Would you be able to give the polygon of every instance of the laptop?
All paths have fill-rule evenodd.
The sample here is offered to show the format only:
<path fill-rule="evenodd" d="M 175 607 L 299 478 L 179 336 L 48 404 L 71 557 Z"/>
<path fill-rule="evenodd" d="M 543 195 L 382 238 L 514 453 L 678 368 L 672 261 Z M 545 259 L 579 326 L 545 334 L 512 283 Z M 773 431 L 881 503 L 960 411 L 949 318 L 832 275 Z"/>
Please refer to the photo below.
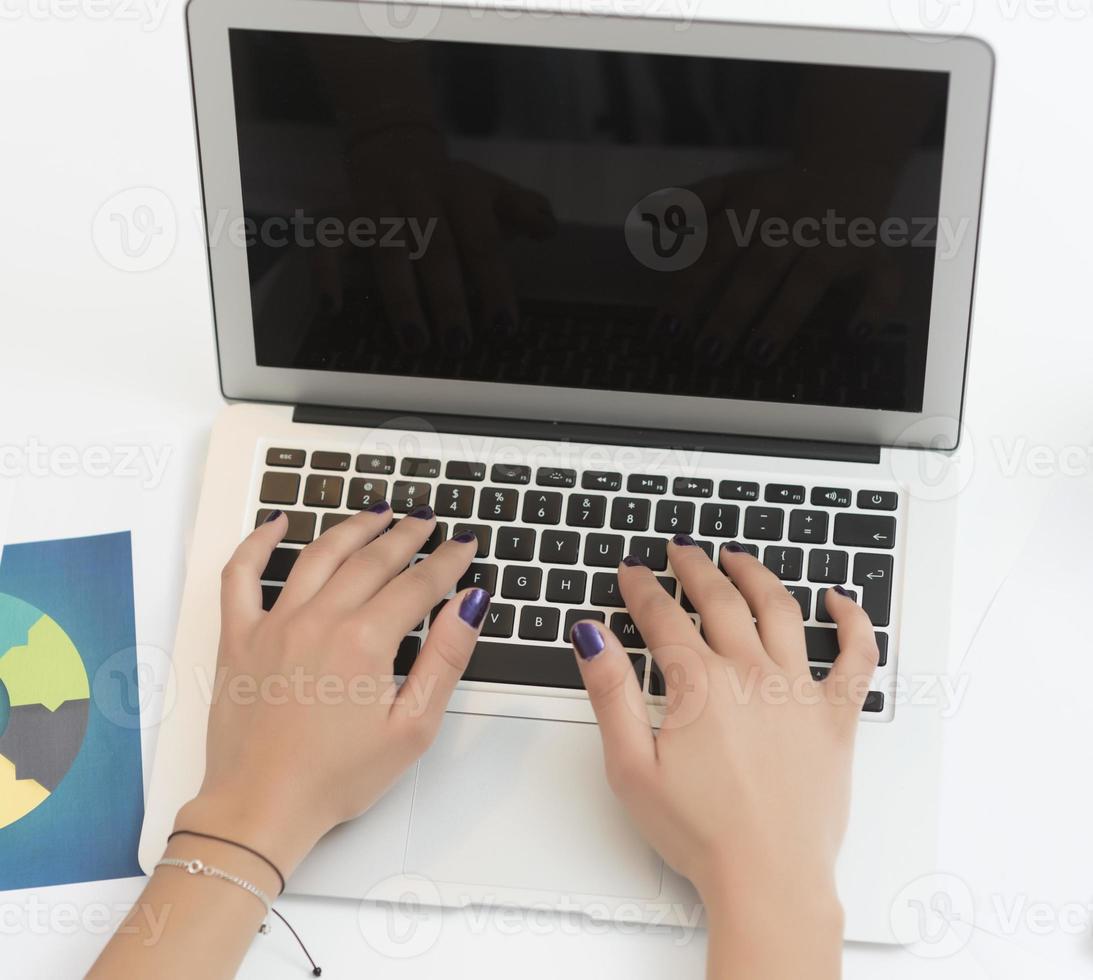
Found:
<path fill-rule="evenodd" d="M 187 22 L 224 411 L 212 433 L 173 657 L 174 703 L 161 722 L 139 859 L 151 871 L 178 807 L 199 789 L 218 633 L 218 572 L 240 539 L 274 507 L 289 513 L 289 532 L 262 576 L 265 605 L 271 609 L 301 547 L 381 497 L 401 516 L 426 503 L 439 515 L 436 542 L 470 528 L 480 548 L 461 584 L 487 587 L 495 601 L 435 745 L 369 813 L 329 834 L 288 883 L 291 894 L 558 909 L 616 921 L 692 923 L 698 897 L 640 838 L 606 785 L 599 734 L 566 637 L 578 617 L 604 620 L 627 647 L 656 724 L 665 685 L 617 591 L 617 562 L 637 554 L 699 622 L 664 555 L 668 537 L 689 532 L 708 553 L 737 540 L 774 571 L 800 604 L 813 673 L 822 677 L 837 655 L 823 591 L 843 583 L 870 614 L 882 654 L 859 730 L 851 823 L 838 871 L 849 939 L 897 943 L 899 896 L 935 866 L 938 776 L 956 496 L 936 481 L 959 441 L 993 62 L 980 41 L 653 18 L 308 0 L 190 0 Z M 395 673 L 408 669 L 429 627 L 426 621 L 401 643 Z"/>

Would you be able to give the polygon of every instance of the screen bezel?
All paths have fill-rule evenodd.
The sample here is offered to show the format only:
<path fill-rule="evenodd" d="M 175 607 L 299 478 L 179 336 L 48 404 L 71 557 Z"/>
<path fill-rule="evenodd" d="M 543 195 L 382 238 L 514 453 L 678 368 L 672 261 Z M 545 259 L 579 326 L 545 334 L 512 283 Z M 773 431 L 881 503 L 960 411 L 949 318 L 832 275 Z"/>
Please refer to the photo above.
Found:
<path fill-rule="evenodd" d="M 928 70 L 950 74 L 939 217 L 952 222 L 968 221 L 962 243 L 950 259 L 936 256 L 922 412 L 906 412 L 429 378 L 427 384 L 413 384 L 414 378 L 258 366 L 256 359 L 246 249 L 226 234 L 207 244 L 222 392 L 229 399 L 387 409 L 398 412 L 478 415 L 877 445 L 953 449 L 958 444 L 963 401 L 994 58 L 990 48 L 977 39 L 670 19 L 443 5 L 422 6 L 409 36 L 416 37 L 426 25 L 429 37 L 440 40 Z M 228 33 L 231 28 L 406 38 L 399 26 L 386 25 L 388 3 L 361 0 L 189 0 L 187 18 L 206 228 L 223 228 L 243 219 L 243 207 Z"/>

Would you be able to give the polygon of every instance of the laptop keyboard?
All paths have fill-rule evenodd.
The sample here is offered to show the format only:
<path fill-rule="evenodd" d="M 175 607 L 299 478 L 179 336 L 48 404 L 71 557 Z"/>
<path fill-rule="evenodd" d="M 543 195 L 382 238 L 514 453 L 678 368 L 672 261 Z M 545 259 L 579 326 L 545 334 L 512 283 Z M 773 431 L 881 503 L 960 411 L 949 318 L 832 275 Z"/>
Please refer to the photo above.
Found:
<path fill-rule="evenodd" d="M 435 531 L 422 550 L 427 555 L 449 537 L 471 530 L 479 540 L 475 559 L 456 589 L 479 586 L 495 597 L 463 680 L 521 691 L 544 688 L 564 693 L 584 690 L 567 637 L 575 621 L 594 618 L 608 625 L 628 651 L 641 687 L 653 700 L 665 696 L 664 682 L 618 592 L 617 566 L 626 555 L 639 556 L 700 627 L 700 618 L 669 568 L 666 544 L 674 534 L 690 534 L 712 559 L 722 544 L 736 540 L 774 572 L 801 606 L 809 664 L 817 680 L 826 675 L 838 652 L 835 630 L 823 603 L 827 587 L 844 585 L 871 617 L 880 651 L 880 675 L 889 664 L 899 495 L 893 490 L 606 471 L 348 453 L 275 446 L 263 451 L 255 526 L 275 507 L 287 513 L 289 528 L 262 575 L 263 605 L 271 609 L 301 549 L 318 535 L 379 500 L 388 499 L 397 518 L 430 504 L 438 517 Z M 419 651 L 428 623 L 423 623 L 400 644 L 395 673 L 404 676 Z M 885 713 L 885 694 L 873 690 L 864 704 L 867 716 Z"/>

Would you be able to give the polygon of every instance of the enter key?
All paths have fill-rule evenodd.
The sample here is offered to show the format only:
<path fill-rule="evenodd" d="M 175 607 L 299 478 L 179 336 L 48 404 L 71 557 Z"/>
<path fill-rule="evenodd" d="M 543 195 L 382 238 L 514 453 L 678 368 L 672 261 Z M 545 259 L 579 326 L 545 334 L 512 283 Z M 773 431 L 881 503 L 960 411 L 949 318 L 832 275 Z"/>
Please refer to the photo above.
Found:
<path fill-rule="evenodd" d="M 892 588 L 893 560 L 892 555 L 864 553 L 860 553 L 854 558 L 853 582 L 862 588 L 861 604 L 874 626 L 889 626 Z"/>

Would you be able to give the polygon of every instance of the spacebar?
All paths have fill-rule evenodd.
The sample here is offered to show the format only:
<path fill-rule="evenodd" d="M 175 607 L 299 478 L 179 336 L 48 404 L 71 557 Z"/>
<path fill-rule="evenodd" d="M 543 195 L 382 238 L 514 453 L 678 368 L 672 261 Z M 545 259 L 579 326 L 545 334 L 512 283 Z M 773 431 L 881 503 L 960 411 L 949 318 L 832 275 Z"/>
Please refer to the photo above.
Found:
<path fill-rule="evenodd" d="M 583 690 L 583 684 L 572 648 L 567 646 L 554 647 L 489 641 L 479 641 L 462 679 L 472 681 Z"/>

